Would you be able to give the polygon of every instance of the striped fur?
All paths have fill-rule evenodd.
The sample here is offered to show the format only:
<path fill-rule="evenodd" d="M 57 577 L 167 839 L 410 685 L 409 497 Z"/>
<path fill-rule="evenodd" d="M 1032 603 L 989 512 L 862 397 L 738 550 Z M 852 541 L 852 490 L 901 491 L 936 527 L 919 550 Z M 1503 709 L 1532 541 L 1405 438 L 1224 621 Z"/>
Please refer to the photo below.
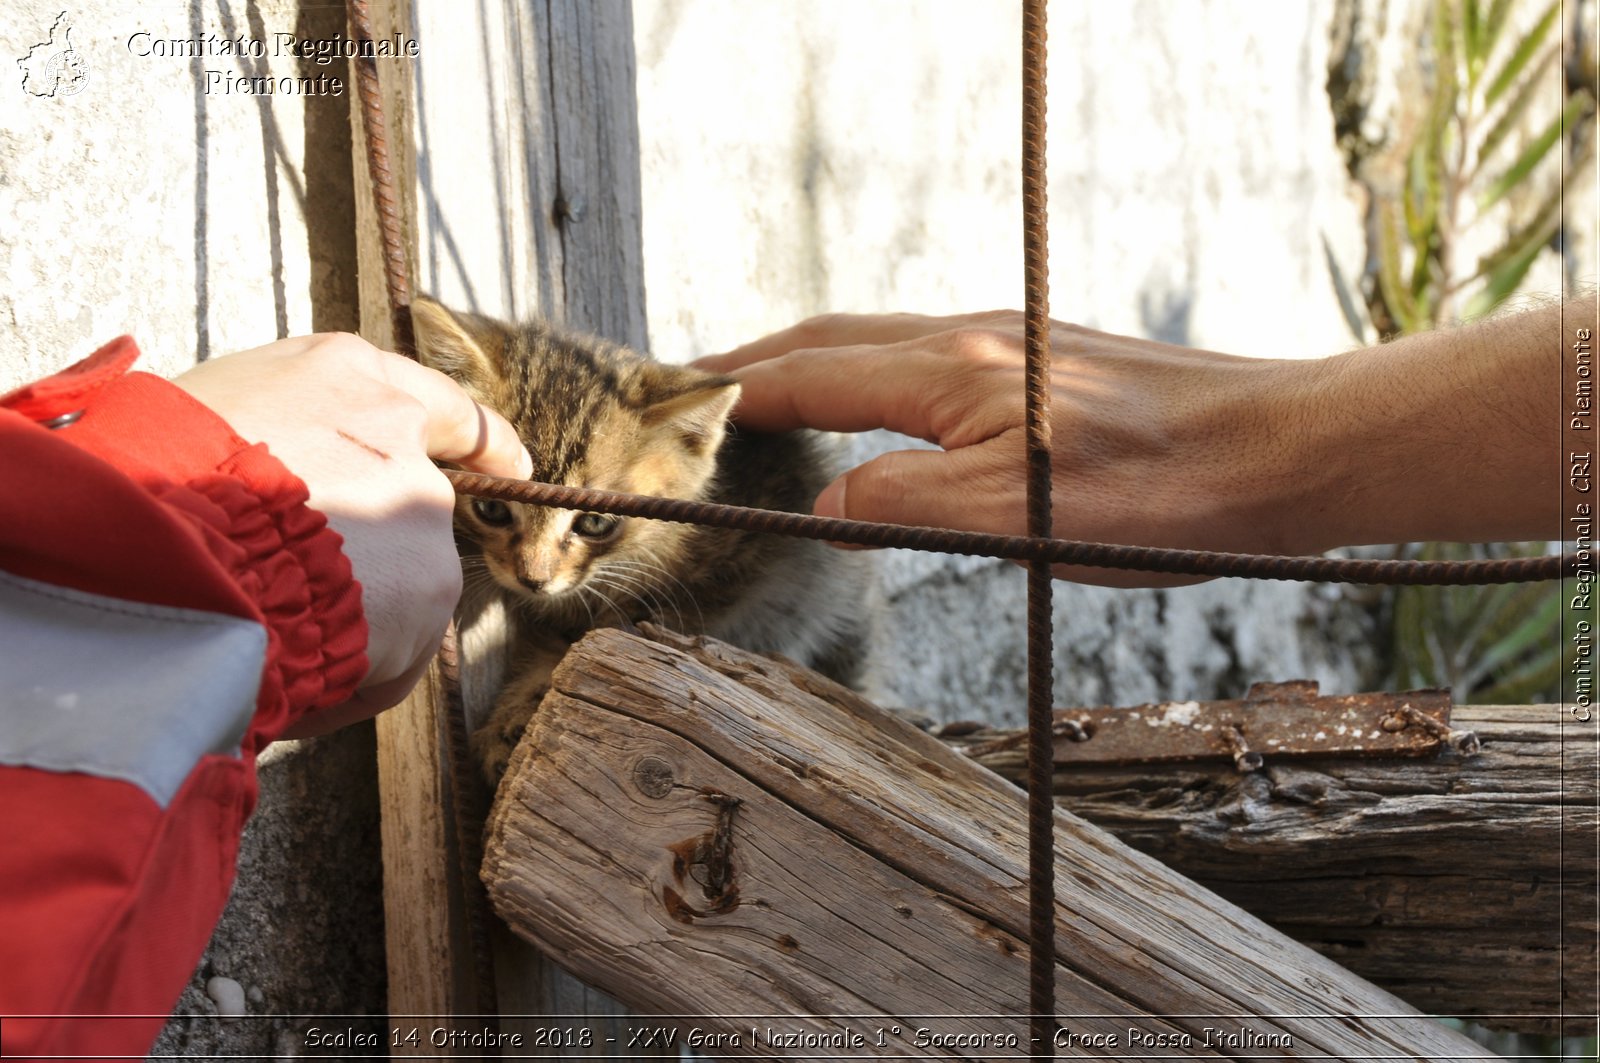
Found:
<path fill-rule="evenodd" d="M 455 522 L 471 590 L 489 580 L 516 608 L 520 660 L 516 673 L 473 743 L 488 776 L 497 779 L 565 647 L 588 629 L 647 619 L 689 633 L 705 633 L 755 651 L 782 653 L 847 683 L 857 679 L 865 621 L 863 559 L 810 541 L 627 518 L 613 525 L 570 512 L 511 503 L 498 510 L 462 497 Z M 513 422 L 534 458 L 534 479 L 570 485 L 803 512 L 838 470 L 825 436 L 802 432 L 771 435 L 730 431 L 725 420 L 739 393 L 733 379 L 652 361 L 648 356 L 595 338 L 561 333 L 538 321 L 515 326 L 420 299 L 412 306 L 420 357 Z"/>

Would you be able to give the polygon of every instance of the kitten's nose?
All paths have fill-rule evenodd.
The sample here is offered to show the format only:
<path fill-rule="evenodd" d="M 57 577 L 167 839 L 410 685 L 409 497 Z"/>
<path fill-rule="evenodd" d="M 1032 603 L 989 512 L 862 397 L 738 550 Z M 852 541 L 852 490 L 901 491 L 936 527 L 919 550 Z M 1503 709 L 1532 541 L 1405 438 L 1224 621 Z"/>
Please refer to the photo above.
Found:
<path fill-rule="evenodd" d="M 538 544 L 531 548 L 525 548 L 515 556 L 513 567 L 516 577 L 521 585 L 534 594 L 555 592 L 549 589 L 551 584 L 557 581 L 560 573 L 558 556 L 552 553 L 548 546 Z"/>

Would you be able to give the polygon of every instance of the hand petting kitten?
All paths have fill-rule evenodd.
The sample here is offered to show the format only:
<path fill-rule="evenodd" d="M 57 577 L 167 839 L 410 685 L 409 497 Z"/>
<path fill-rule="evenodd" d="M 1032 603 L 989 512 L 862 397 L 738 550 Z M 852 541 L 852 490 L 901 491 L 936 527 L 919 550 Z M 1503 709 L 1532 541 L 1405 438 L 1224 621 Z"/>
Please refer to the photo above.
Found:
<path fill-rule="evenodd" d="M 1238 552 L 1317 553 L 1334 546 L 1429 540 L 1547 539 L 1558 530 L 1561 315 L 1577 327 L 1596 318 L 1593 297 L 1322 359 L 1252 359 L 1196 350 L 1051 322 L 1054 532 L 1060 538 Z M 1010 534 L 1025 530 L 1022 314 L 998 312 L 948 317 L 841 315 L 817 317 L 695 365 L 736 378 L 743 388 L 734 421 L 749 429 L 891 430 L 937 443 L 944 451 L 908 450 L 883 455 L 837 477 L 813 501 L 817 515 Z M 1174 584 L 1182 578 L 1062 566 L 1057 576 L 1109 586 Z"/>

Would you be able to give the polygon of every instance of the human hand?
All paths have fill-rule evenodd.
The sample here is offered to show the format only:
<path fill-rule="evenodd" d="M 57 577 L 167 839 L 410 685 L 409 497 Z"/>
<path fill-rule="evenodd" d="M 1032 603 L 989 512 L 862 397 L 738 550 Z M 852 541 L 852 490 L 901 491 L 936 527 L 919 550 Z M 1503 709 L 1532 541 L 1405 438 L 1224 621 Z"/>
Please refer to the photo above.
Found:
<path fill-rule="evenodd" d="M 1060 538 L 1225 551 L 1308 552 L 1336 544 L 1312 539 L 1316 512 L 1331 504 L 1312 489 L 1300 413 L 1318 363 L 1249 359 L 1189 349 L 1052 322 L 1051 419 L 1053 434 L 1054 534 Z M 696 365 L 737 376 L 743 388 L 735 419 L 756 430 L 816 429 L 854 432 L 882 427 L 937 443 L 943 451 L 904 450 L 884 455 L 846 472 L 818 495 L 813 511 L 824 516 L 1016 535 L 1025 534 L 1024 328 L 1022 314 L 1010 311 L 949 317 L 832 315 L 813 319 Z M 1194 580 L 1127 571 L 1058 566 L 1056 576 L 1109 585 L 1170 585 Z"/>
<path fill-rule="evenodd" d="M 287 737 L 321 733 L 372 715 L 402 700 L 422 675 L 440 641 L 460 594 L 461 573 L 451 531 L 454 492 L 430 459 L 447 460 L 485 474 L 527 478 L 532 464 L 514 429 L 498 415 L 476 404 L 449 377 L 345 333 L 286 339 L 201 364 L 173 381 L 224 419 L 246 441 L 262 444 L 307 485 L 310 503 L 344 539 L 344 551 L 362 588 L 363 609 L 369 626 L 368 673 L 351 702 L 297 725 Z"/>

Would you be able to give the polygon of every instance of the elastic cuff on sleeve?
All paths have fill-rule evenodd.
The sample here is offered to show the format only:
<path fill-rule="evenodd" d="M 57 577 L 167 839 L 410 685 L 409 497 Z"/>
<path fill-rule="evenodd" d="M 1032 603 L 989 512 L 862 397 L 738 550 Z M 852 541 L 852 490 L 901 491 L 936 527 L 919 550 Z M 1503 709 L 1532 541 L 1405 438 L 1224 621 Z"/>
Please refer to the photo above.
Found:
<path fill-rule="evenodd" d="M 307 714 L 348 701 L 367 672 L 367 630 L 362 611 L 360 586 L 343 551 L 343 541 L 320 513 L 306 506 L 306 487 L 261 446 L 252 446 L 231 458 L 217 474 L 196 478 L 187 485 L 224 517 L 220 529 L 240 555 L 233 565 L 241 583 L 260 605 L 263 617 L 279 646 L 273 662 L 282 688 L 284 711 L 278 718 L 258 717 L 257 728 L 263 745 Z"/>
<path fill-rule="evenodd" d="M 262 445 L 247 444 L 217 414 L 178 387 L 150 374 L 130 373 L 100 387 L 81 420 L 61 430 L 62 437 L 113 464 L 167 504 L 191 516 L 211 551 L 259 608 L 276 648 L 270 653 L 257 720 L 246 743 L 258 749 L 307 714 L 348 701 L 367 672 L 367 628 L 362 611 L 360 587 L 343 552 L 343 540 L 320 513 L 308 507 L 306 486 Z"/>

